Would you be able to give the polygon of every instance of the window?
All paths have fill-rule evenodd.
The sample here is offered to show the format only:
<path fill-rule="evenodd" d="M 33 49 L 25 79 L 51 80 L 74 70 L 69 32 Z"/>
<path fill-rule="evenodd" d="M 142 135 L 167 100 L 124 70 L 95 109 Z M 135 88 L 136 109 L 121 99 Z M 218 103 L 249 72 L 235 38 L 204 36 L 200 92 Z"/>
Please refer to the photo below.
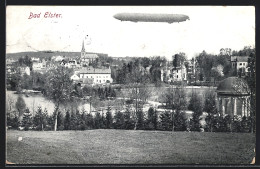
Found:
<path fill-rule="evenodd" d="M 178 69 L 177 72 L 178 74 Z"/>
<path fill-rule="evenodd" d="M 242 65 L 242 63 L 239 64 Z"/>
<path fill-rule="evenodd" d="M 245 65 L 245 63 L 242 64 Z"/>
<path fill-rule="evenodd" d="M 177 77 L 178 79 L 178 74 Z"/>

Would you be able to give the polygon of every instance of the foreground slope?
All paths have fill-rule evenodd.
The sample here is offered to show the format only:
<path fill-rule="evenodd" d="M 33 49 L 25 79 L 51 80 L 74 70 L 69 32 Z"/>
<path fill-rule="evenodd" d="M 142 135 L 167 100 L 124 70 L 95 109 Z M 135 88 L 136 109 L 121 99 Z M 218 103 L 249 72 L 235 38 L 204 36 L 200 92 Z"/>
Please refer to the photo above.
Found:
<path fill-rule="evenodd" d="M 113 130 L 97 130 L 75 131 L 23 131 L 7 130 L 6 159 L 10 162 L 21 164 L 196 164 L 249 164 L 254 156 L 255 136 L 250 133 L 222 133 L 178 132 L 156 131 Z M 18 137 L 22 137 L 23 141 L 18 141 Z"/>

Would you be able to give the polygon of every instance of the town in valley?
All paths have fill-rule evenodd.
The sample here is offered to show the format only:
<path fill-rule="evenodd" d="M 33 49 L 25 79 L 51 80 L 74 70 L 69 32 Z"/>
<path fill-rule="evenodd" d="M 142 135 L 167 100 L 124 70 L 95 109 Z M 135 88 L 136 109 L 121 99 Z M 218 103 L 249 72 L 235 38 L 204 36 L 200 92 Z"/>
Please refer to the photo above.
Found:
<path fill-rule="evenodd" d="M 256 140 L 256 71 L 255 18 L 254 6 L 56 6 L 15 6 L 9 5 L 6 9 L 6 44 L 5 69 L 6 165 L 49 164 L 78 164 L 113 165 L 118 164 L 127 165 L 131 164 L 140 165 L 167 164 L 171 165 L 194 164 L 211 165 L 242 165 L 254 164 Z"/>

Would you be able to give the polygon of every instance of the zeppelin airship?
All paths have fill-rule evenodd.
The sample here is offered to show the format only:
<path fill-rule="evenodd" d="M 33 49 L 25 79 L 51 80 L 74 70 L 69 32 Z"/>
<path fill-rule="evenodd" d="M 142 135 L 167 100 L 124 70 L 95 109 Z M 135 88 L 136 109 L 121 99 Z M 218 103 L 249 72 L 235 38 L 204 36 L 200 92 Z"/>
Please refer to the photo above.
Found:
<path fill-rule="evenodd" d="M 177 22 L 183 22 L 187 20 L 189 20 L 189 16 L 181 14 L 158 14 L 140 13 L 118 13 L 113 16 L 114 18 L 119 20 L 122 21 L 140 22 L 166 22 L 172 24 L 170 23 Z"/>

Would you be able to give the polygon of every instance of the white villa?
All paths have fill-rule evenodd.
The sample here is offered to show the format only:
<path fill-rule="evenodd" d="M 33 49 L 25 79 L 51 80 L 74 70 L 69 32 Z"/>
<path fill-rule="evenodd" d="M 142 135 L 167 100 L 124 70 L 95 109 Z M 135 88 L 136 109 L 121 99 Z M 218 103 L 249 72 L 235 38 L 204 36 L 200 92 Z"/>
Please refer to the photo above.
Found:
<path fill-rule="evenodd" d="M 241 68 L 242 71 L 247 72 L 248 72 L 247 67 L 248 69 L 248 61 L 249 57 L 247 56 L 231 56 L 231 64 L 232 68 L 237 70 L 238 72 Z"/>
<path fill-rule="evenodd" d="M 164 80 L 168 82 L 182 81 L 186 81 L 187 79 L 187 71 L 185 66 L 183 65 L 179 67 L 177 67 L 175 68 L 171 66 L 172 67 L 166 67 L 166 69 L 162 69 L 161 72 L 161 78 L 162 82 Z"/>

